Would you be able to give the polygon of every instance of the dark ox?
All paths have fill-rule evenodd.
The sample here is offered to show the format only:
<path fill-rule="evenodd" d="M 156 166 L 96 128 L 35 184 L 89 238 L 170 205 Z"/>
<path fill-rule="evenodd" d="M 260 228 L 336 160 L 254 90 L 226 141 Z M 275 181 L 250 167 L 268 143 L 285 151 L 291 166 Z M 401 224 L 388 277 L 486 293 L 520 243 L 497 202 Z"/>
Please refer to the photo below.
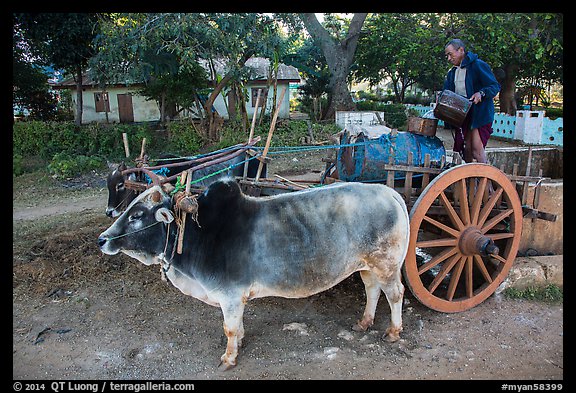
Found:
<path fill-rule="evenodd" d="M 161 264 L 168 280 L 182 292 L 213 306 L 221 307 L 227 344 L 219 366 L 224 369 L 234 366 L 244 333 L 243 313 L 246 302 L 251 299 L 269 296 L 292 298 L 307 297 L 330 288 L 358 270 L 365 286 L 367 300 L 363 316 L 352 329 L 363 331 L 372 325 L 381 289 L 385 294 L 391 309 L 391 325 L 386 329 L 385 340 L 392 342 L 398 340 L 402 327 L 402 304 L 404 289 L 401 279 L 401 269 L 409 242 L 409 218 L 405 203 L 399 194 L 391 188 L 378 184 L 344 183 L 269 197 L 252 197 L 244 195 L 235 181 L 229 179 L 213 183 L 199 196 L 196 221 L 188 214 L 185 228 L 183 253 L 174 252 L 177 234 L 171 197 L 159 186 L 152 187 L 137 197 L 115 223 L 100 235 L 98 242 L 103 253 L 112 255 L 122 252 L 148 265 Z"/>
<path fill-rule="evenodd" d="M 108 199 L 106 211 L 107 216 L 114 218 L 120 215 L 139 193 L 138 191 L 125 187 L 125 181 L 128 179 L 133 181 L 146 182 L 143 172 L 133 173 L 124 176 L 121 172 L 127 169 L 125 164 L 121 163 L 118 167 L 109 173 L 107 177 Z M 242 154 L 229 160 L 203 168 L 197 170 L 193 172 L 192 180 L 197 180 L 232 165 L 235 165 L 231 170 L 223 172 L 194 183 L 194 187 L 206 187 L 215 181 L 224 177 L 233 176 L 243 176 L 244 165 L 240 165 L 245 159 L 245 155 Z M 166 167 L 168 171 L 165 176 L 169 177 L 190 168 L 190 165 L 183 164 L 188 160 L 170 155 L 163 155 L 162 164 L 183 163 L 182 165 L 171 167 Z M 252 158 L 248 163 L 248 168 L 247 177 L 252 178 L 256 177 L 259 161 Z M 266 165 L 264 163 L 261 177 L 266 177 Z M 172 184 L 176 183 L 175 179 Z"/>

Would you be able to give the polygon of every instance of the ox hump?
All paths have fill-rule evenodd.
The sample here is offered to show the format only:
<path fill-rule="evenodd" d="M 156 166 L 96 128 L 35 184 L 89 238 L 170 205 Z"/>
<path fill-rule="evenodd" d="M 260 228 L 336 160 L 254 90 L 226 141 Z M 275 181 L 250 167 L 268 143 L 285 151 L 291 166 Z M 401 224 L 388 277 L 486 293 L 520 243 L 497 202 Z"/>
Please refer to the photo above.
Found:
<path fill-rule="evenodd" d="M 207 204 L 215 208 L 228 205 L 232 203 L 233 204 L 243 197 L 240 187 L 234 178 L 224 178 L 213 183 L 205 190 L 197 202 Z"/>

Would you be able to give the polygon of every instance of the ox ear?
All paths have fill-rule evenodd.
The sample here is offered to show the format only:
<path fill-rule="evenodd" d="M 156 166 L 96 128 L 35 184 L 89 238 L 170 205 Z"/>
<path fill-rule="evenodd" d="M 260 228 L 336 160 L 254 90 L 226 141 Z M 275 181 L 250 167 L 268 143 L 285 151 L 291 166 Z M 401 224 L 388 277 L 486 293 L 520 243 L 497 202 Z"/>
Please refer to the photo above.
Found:
<path fill-rule="evenodd" d="M 172 222 L 174 219 L 172 212 L 168 209 L 164 207 L 163 207 L 161 208 L 160 208 L 156 211 L 155 216 L 156 220 L 167 224 Z"/>

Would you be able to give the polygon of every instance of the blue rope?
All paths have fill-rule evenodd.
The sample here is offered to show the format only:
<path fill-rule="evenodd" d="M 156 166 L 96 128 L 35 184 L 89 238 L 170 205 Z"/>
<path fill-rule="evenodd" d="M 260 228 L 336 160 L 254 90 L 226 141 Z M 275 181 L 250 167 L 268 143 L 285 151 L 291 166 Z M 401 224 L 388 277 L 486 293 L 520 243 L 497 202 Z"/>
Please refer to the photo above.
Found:
<path fill-rule="evenodd" d="M 161 168 L 156 170 L 152 170 L 152 172 L 161 176 L 167 177 L 169 170 L 167 167 L 163 167 Z M 152 183 L 152 179 L 146 174 L 143 174 L 145 175 L 145 179 L 149 185 Z"/>
<path fill-rule="evenodd" d="M 183 159 L 190 160 L 207 157 L 210 156 L 220 153 L 238 149 L 242 146 L 236 145 L 234 145 L 207 153 L 195 155 L 193 156 L 182 156 L 174 158 L 161 158 L 153 160 L 155 161 L 169 161 L 177 159 Z"/>
<path fill-rule="evenodd" d="M 299 152 L 318 150 L 337 149 L 345 147 L 351 147 L 364 146 L 374 144 L 381 144 L 385 141 L 378 139 L 374 139 L 363 142 L 352 143 L 332 145 L 321 145 L 317 146 L 313 145 L 309 146 L 283 146 L 269 147 L 268 154 L 285 154 Z M 181 159 L 192 159 L 201 158 L 223 152 L 237 149 L 239 146 L 233 146 L 209 153 L 192 156 L 177 157 Z M 251 146 L 250 148 L 257 151 L 262 151 L 266 148 L 259 146 Z M 167 158 L 165 159 L 157 159 L 154 161 L 173 160 L 176 158 Z"/>

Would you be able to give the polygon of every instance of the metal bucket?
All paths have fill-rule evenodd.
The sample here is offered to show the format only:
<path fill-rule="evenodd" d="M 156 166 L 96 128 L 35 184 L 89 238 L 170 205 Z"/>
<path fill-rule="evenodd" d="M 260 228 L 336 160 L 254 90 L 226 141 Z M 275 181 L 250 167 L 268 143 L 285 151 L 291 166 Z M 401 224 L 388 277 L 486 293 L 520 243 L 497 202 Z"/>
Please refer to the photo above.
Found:
<path fill-rule="evenodd" d="M 456 127 L 461 127 L 472 105 L 471 101 L 465 97 L 459 95 L 449 90 L 443 90 L 434 109 L 434 116 L 443 121 Z"/>

